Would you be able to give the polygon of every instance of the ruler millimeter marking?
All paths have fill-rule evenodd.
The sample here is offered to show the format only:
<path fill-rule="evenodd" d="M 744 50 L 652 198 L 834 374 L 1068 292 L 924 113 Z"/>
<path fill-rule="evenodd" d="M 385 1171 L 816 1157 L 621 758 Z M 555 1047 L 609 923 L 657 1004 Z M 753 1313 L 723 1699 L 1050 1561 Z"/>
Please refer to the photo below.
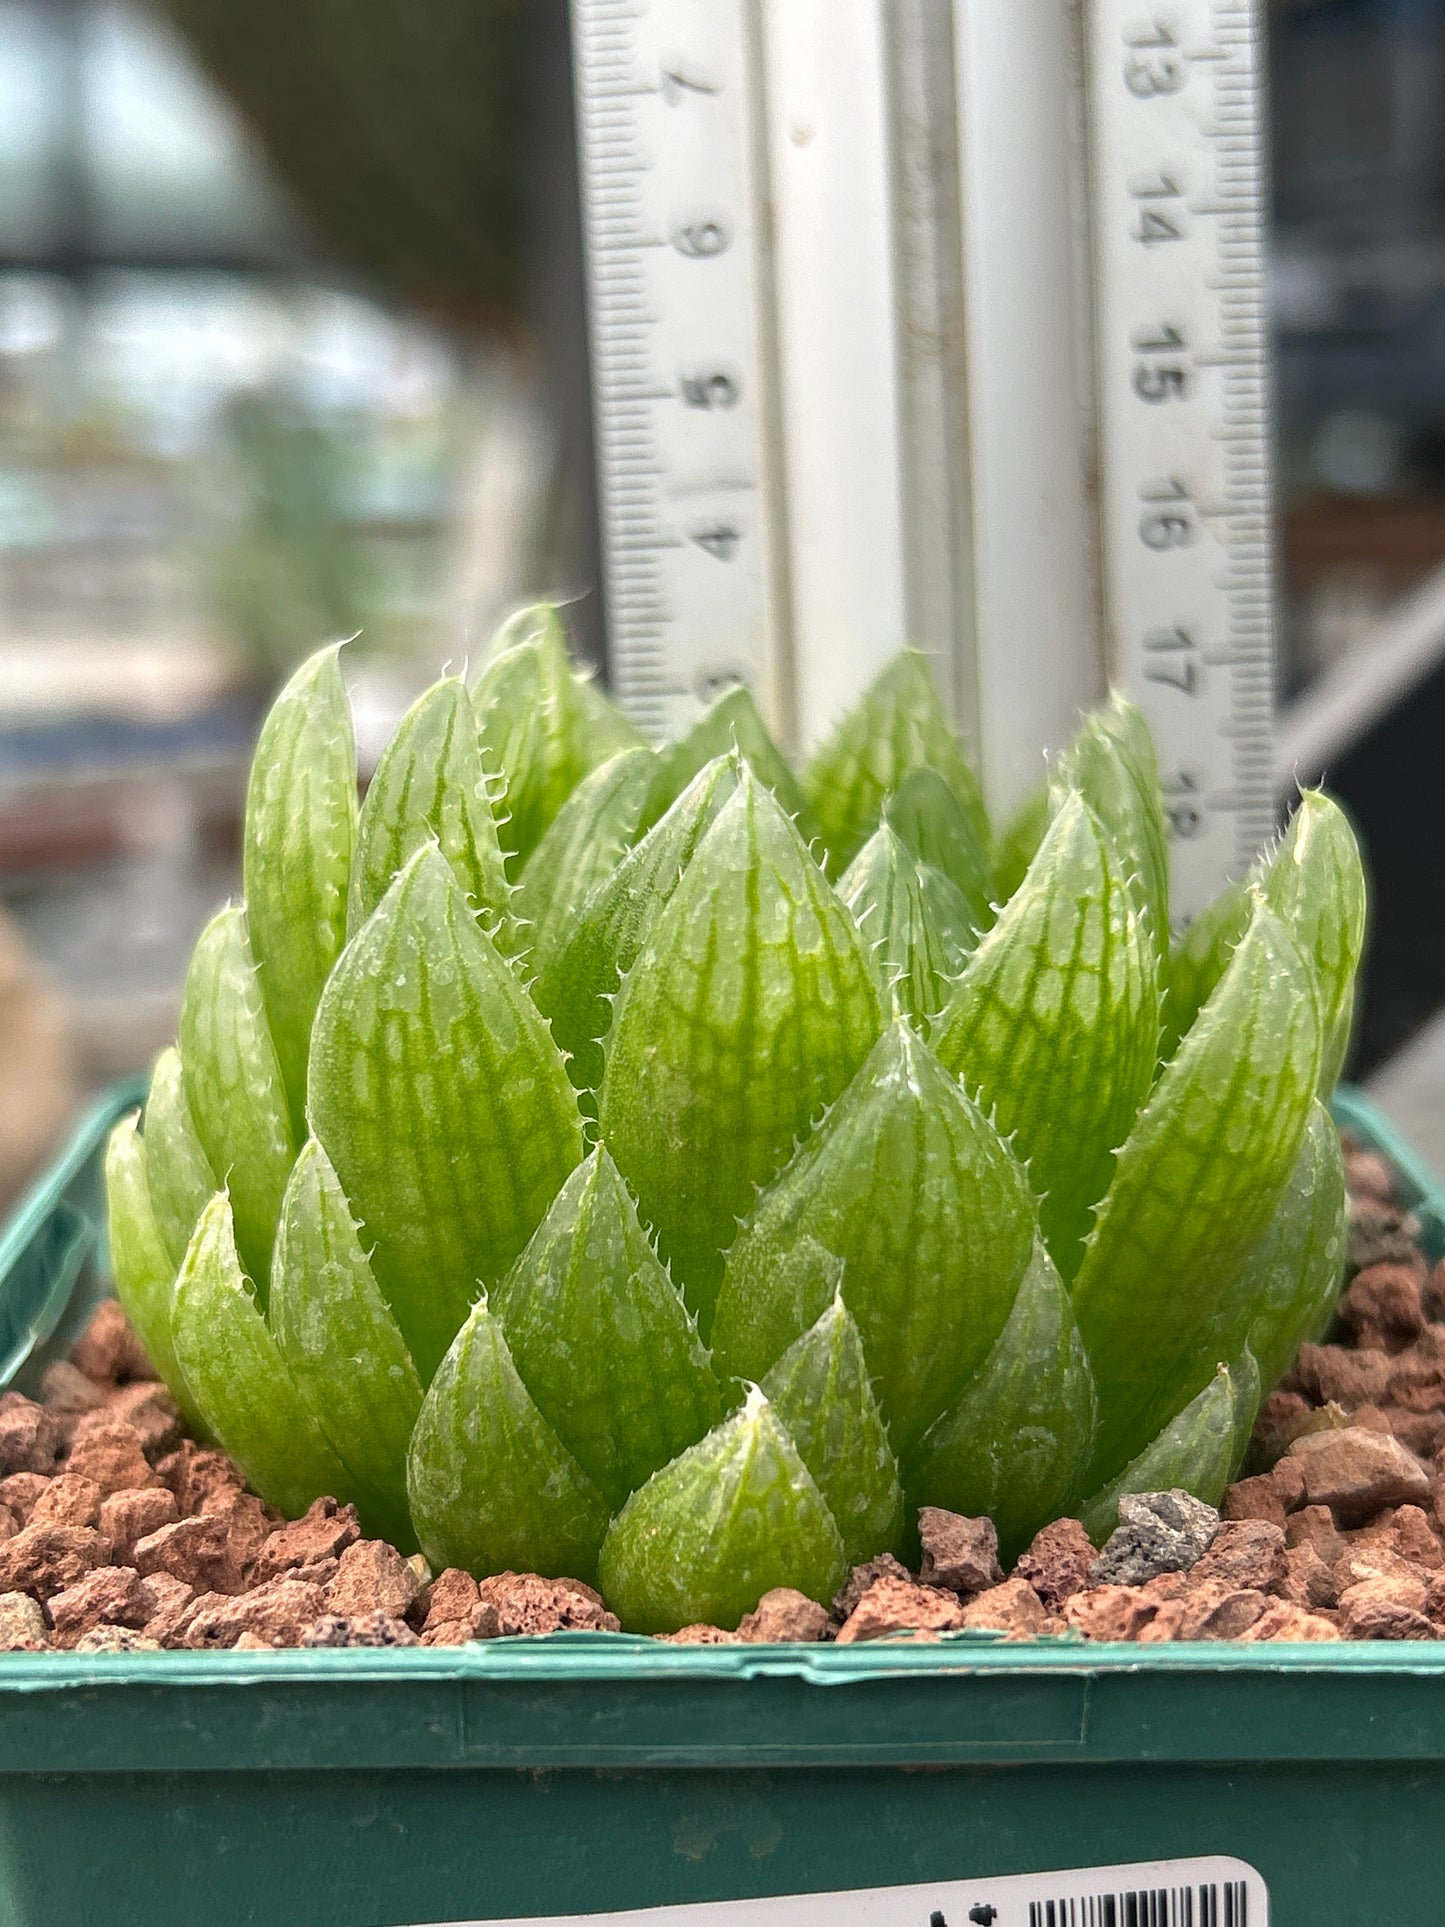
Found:
<path fill-rule="evenodd" d="M 806 748 L 904 640 L 929 648 L 997 808 L 1016 802 L 1110 676 L 1144 706 L 1159 737 L 1176 844 L 1177 909 L 1191 915 L 1268 831 L 1271 624 L 1260 243 L 1262 157 L 1258 109 L 1257 0 L 762 0 L 573 0 L 613 686 L 636 720 L 656 734 L 678 729 L 728 680 L 750 680 L 791 748 Z"/>
<path fill-rule="evenodd" d="M 1259 108 L 1259 21 L 1251 0 L 1091 0 L 1088 43 L 1096 354 L 1100 456 L 1100 538 L 1114 675 L 1148 713 L 1160 748 L 1165 797 L 1174 832 L 1175 916 L 1197 914 L 1227 875 L 1242 870 L 1272 830 L 1273 623 L 1263 258 L 1264 150 Z"/>

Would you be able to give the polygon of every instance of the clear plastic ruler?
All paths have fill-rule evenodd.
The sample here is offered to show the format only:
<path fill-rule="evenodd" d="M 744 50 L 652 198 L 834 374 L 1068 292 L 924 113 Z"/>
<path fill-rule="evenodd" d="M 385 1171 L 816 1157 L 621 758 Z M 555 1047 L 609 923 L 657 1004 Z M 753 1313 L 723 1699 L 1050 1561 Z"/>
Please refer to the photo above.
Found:
<path fill-rule="evenodd" d="M 1112 680 L 1145 708 L 1159 740 L 1175 841 L 1177 911 L 1187 918 L 1257 849 L 1271 825 L 1271 610 L 1258 0 L 572 0 L 612 679 L 624 706 L 651 732 L 675 731 L 729 681 L 747 679 L 791 748 L 807 749 L 904 640 L 928 649 L 997 809 L 1008 809 L 1041 779 L 1043 758 Z"/>

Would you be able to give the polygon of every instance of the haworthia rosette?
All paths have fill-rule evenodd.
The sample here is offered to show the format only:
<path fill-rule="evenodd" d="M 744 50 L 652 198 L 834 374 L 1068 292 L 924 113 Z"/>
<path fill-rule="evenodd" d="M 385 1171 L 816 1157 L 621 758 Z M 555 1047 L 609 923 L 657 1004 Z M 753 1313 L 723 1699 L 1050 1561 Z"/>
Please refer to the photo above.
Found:
<path fill-rule="evenodd" d="M 302 1399 L 317 1419 L 348 1474 L 368 1531 L 405 1547 L 414 1543 L 406 1502 L 404 1472 L 407 1447 L 421 1405 L 422 1389 L 412 1359 L 379 1290 L 342 1189 L 319 1143 L 313 1138 L 302 1148 L 287 1188 L 273 1256 L 268 1320 L 284 1363 Z"/>
<path fill-rule="evenodd" d="M 339 645 L 315 653 L 295 673 L 266 717 L 252 764 L 245 809 L 244 878 L 249 934 L 271 1031 L 289 1099 L 293 1134 L 303 1137 L 306 1071 L 311 1025 L 323 985 L 344 943 L 358 805 L 356 753 L 351 715 L 339 664 Z"/>
<path fill-rule="evenodd" d="M 802 787 L 770 736 L 750 689 L 738 684 L 721 695 L 683 737 L 659 753 L 644 812 L 644 827 L 652 827 L 709 761 L 736 749 L 797 825 L 806 841 L 814 832 Z"/>
<path fill-rule="evenodd" d="M 656 1475 L 627 1502 L 607 1533 L 599 1568 L 599 1584 L 628 1631 L 669 1632 L 698 1621 L 731 1628 L 771 1589 L 787 1586 L 826 1602 L 840 1583 L 847 1565 L 838 1529 L 811 1475 L 762 1392 L 754 1386 L 740 1410 Z"/>
<path fill-rule="evenodd" d="M 238 1262 L 230 1203 L 222 1192 L 204 1210 L 177 1280 L 173 1312 L 174 1350 L 188 1390 L 224 1449 L 236 1460 L 257 1492 L 290 1516 L 298 1516 L 318 1496 L 352 1499 L 351 1483 L 323 1433 L 317 1415 L 296 1388 Z"/>
<path fill-rule="evenodd" d="M 970 1517 L 993 1518 L 1006 1554 L 1019 1552 L 1037 1530 L 1065 1512 L 1083 1465 L 1088 1464 L 1095 1420 L 1095 1397 L 1089 1364 L 1065 1288 L 1044 1246 L 1038 1243 L 1007 1322 L 984 1366 L 952 1407 L 933 1423 L 906 1467 L 907 1486 L 920 1502 L 938 1505 Z"/>
<path fill-rule="evenodd" d="M 939 1060 L 965 1085 L 1027 1165 L 1047 1242 L 1065 1278 L 1076 1270 L 1094 1206 L 1108 1189 L 1115 1149 L 1125 1138 L 1151 1083 L 1157 1060 L 1158 1003 L 1156 963 L 1152 943 L 1118 854 L 1085 800 L 1076 793 L 1062 802 L 1026 878 L 967 966 L 932 1034 Z"/>
<path fill-rule="evenodd" d="M 510 895 L 486 773 L 476 737 L 475 720 L 466 688 L 459 678 L 442 678 L 421 696 L 403 718 L 379 762 L 361 814 L 350 900 L 350 931 L 353 936 L 377 908 L 395 876 L 419 849 L 433 844 L 449 864 L 474 911 L 501 948 L 511 948 Z"/>
<path fill-rule="evenodd" d="M 655 918 L 673 894 L 703 835 L 737 786 L 742 763 L 735 754 L 717 759 L 703 770 L 657 825 L 627 854 L 583 906 L 570 933 L 542 958 L 534 995 L 538 1006 L 551 1021 L 558 1046 L 568 1054 L 569 1075 L 577 1089 L 594 1093 L 601 1081 L 603 1062 L 601 1041 L 612 1021 L 612 1003 L 620 981 L 632 969 Z"/>
<path fill-rule="evenodd" d="M 824 1301 L 798 1303 L 801 1293 L 778 1290 L 777 1270 L 804 1237 L 842 1264 L 841 1293 L 858 1327 L 894 1448 L 901 1460 L 982 1363 L 1002 1330 L 1031 1254 L 1036 1226 L 1034 1207 L 1021 1169 L 992 1126 L 904 1020 L 893 1022 L 842 1097 L 759 1204 L 729 1253 L 712 1339 L 720 1369 L 748 1378 L 760 1378 L 807 1323 L 817 1317 L 832 1294 L 818 1266 L 808 1266 L 801 1281 Z"/>
<path fill-rule="evenodd" d="M 274 1234 L 285 1186 L 297 1150 L 285 1086 L 268 1024 L 242 908 L 232 905 L 221 911 L 202 932 L 190 961 L 182 1002 L 180 1033 L 186 1092 L 195 1128 L 217 1182 L 228 1187 L 241 1261 L 264 1303 Z"/>
<path fill-rule="evenodd" d="M 609 1511 L 603 1497 L 547 1425 L 518 1374 L 499 1320 L 482 1298 L 467 1317 L 426 1394 L 409 1449 L 406 1472 L 411 1513 L 423 1551 L 436 1569 L 454 1565 L 481 1575 L 509 1569 L 590 1580 L 608 1523 Z"/>
<path fill-rule="evenodd" d="M 881 1026 L 879 991 L 864 941 L 775 799 L 743 765 L 736 788 L 707 830 L 670 900 L 658 915 L 617 1000 L 598 1105 L 599 1129 L 659 1238 L 660 1247 L 706 1331 L 724 1253 L 759 1186 L 771 1180 L 819 1111 L 840 1095 Z"/>
<path fill-rule="evenodd" d="M 929 865 L 947 877 L 967 903 L 970 924 L 975 934 L 985 931 L 994 921 L 991 866 L 987 843 L 981 839 L 976 824 L 938 770 L 925 766 L 910 772 L 884 806 L 883 819 L 894 830 L 919 863 Z"/>
<path fill-rule="evenodd" d="M 107 1145 L 105 1168 L 108 1210 L 109 1261 L 117 1295 L 146 1352 L 194 1430 L 204 1437 L 207 1429 L 185 1382 L 176 1356 L 172 1325 L 172 1304 L 178 1267 L 171 1257 L 153 1208 L 148 1186 L 143 1144 L 134 1114 L 117 1124 Z"/>
<path fill-rule="evenodd" d="M 837 890 L 870 947 L 880 981 L 906 1014 L 919 1023 L 938 1012 L 948 996 L 950 953 L 931 916 L 918 864 L 894 830 L 884 823 L 864 845 L 840 881 Z"/>
<path fill-rule="evenodd" d="M 650 751 L 639 747 L 614 756 L 584 778 L 565 802 L 525 864 L 512 905 L 533 974 L 544 970 L 550 957 L 568 940 L 581 910 L 596 889 L 609 879 L 638 836 L 648 783 L 656 760 Z"/>
<path fill-rule="evenodd" d="M 424 1380 L 434 1370 L 481 1284 L 495 1283 L 522 1249 L 583 1149 L 576 1099 L 549 1031 L 516 977 L 479 926 L 449 866 L 434 847 L 414 855 L 364 929 L 350 942 L 324 992 L 314 1029 L 309 1094 L 310 1120 L 370 1241 L 374 1272 Z"/>
<path fill-rule="evenodd" d="M 927 765 L 938 771 L 965 809 L 980 845 L 988 847 L 990 832 L 980 790 L 946 717 L 927 661 L 918 651 L 905 650 L 886 667 L 819 749 L 806 772 L 804 787 L 830 856 L 830 873 L 841 874 L 876 825 L 884 801 L 913 770 Z"/>
<path fill-rule="evenodd" d="M 1340 1074 L 1349 1045 L 1354 1003 L 1354 987 L 1366 933 L 1367 889 L 1358 844 L 1340 807 L 1318 791 L 1305 791 L 1277 852 L 1264 870 L 1260 883 L 1266 901 L 1290 930 L 1312 964 L 1320 996 L 1324 1041 L 1319 1086 L 1321 1096 L 1328 1098 Z"/>
<path fill-rule="evenodd" d="M 1118 1523 L 1118 1501 L 1125 1494 L 1183 1489 L 1209 1504 L 1218 1505 L 1234 1471 L 1239 1445 L 1240 1413 L 1237 1389 L 1228 1367 L 1220 1366 L 1208 1385 L 1110 1483 L 1080 1508 L 1080 1517 L 1095 1544 L 1102 1544 Z"/>
<path fill-rule="evenodd" d="M 569 1176 L 542 1223 L 490 1301 L 503 1324 L 514 1362 L 544 1418 L 613 1508 L 617 1507 L 651 1474 L 708 1431 L 723 1411 L 721 1391 L 690 1314 L 653 1250 L 611 1154 L 600 1147 Z"/>
<path fill-rule="evenodd" d="M 218 1180 L 195 1129 L 179 1053 L 171 1047 L 161 1053 L 154 1066 L 145 1105 L 143 1141 L 147 1181 L 158 1227 L 170 1261 L 173 1281 L 202 1210 L 218 1189 Z"/>
<path fill-rule="evenodd" d="M 899 1552 L 904 1530 L 904 1507 L 897 1466 L 869 1379 L 867 1363 L 856 1324 L 839 1294 L 814 1323 L 783 1355 L 762 1380 L 762 1388 L 833 1515 L 849 1565 L 861 1563 L 883 1552 Z"/>
<path fill-rule="evenodd" d="M 1100 1421 L 1094 1465 L 1100 1478 L 1108 1477 L 1157 1430 L 1194 1365 L 1196 1347 L 1283 1196 L 1308 1124 L 1321 1059 L 1320 1019 L 1310 972 L 1283 924 L 1258 900 L 1250 926 L 1209 1002 L 1162 1075 L 1118 1157 L 1113 1184 L 1099 1211 L 1074 1288 L 1075 1307 L 1100 1394 Z"/>

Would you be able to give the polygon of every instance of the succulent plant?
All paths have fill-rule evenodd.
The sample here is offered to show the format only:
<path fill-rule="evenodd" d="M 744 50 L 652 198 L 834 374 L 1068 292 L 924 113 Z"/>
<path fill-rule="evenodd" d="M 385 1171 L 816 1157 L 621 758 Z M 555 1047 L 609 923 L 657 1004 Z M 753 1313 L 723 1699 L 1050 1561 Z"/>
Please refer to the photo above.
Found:
<path fill-rule="evenodd" d="M 1366 911 L 1363 876 L 1349 825 L 1326 797 L 1306 793 L 1279 845 L 1174 944 L 1154 747 L 1138 713 L 1117 698 L 1087 720 L 1042 793 L 997 840 L 921 656 L 892 663 L 798 777 L 774 747 L 747 692 L 731 690 L 682 742 L 654 752 L 571 666 L 555 613 L 538 608 L 511 623 L 472 686 L 443 678 L 403 718 L 361 805 L 338 652 L 325 650 L 298 670 L 263 727 L 248 795 L 244 903 L 223 908 L 199 939 L 185 988 L 179 1046 L 157 1062 L 144 1114 L 119 1126 L 109 1150 L 112 1257 L 121 1299 L 193 1424 L 231 1451 L 263 1494 L 289 1511 L 326 1492 L 357 1504 L 369 1529 L 479 1574 L 511 1567 L 599 1580 L 627 1626 L 656 1632 L 701 1619 L 731 1624 L 774 1584 L 827 1598 L 850 1562 L 907 1548 L 913 1507 L 991 1514 L 1008 1549 L 1069 1508 L 1107 1532 L 1121 1492 L 1172 1483 L 1216 1499 L 1237 1465 L 1261 1398 L 1329 1313 L 1343 1270 L 1345 1206 L 1339 1141 L 1323 1104 L 1343 1056 Z"/>

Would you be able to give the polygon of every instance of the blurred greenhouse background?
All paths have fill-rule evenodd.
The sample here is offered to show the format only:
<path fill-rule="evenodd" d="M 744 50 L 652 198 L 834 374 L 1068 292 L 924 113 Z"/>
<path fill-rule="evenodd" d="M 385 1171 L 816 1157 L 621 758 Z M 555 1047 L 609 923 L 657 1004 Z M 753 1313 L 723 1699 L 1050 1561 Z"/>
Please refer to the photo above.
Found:
<path fill-rule="evenodd" d="M 440 660 L 461 660 L 522 590 L 571 596 L 584 649 L 600 649 L 564 0 L 164 0 L 0 0 L 0 903 L 0 1035 L 20 1042 L 0 1064 L 0 1194 L 13 1190 L 82 1092 L 143 1063 L 171 1032 L 183 961 L 202 915 L 232 881 L 245 753 L 259 705 L 287 665 L 322 638 L 348 635 L 364 756 Z M 1292 695 L 1352 671 L 1445 568 L 1445 0 L 1278 0 L 1271 10 L 1277 192 L 1274 248 L 1284 586 L 1281 684 Z"/>

